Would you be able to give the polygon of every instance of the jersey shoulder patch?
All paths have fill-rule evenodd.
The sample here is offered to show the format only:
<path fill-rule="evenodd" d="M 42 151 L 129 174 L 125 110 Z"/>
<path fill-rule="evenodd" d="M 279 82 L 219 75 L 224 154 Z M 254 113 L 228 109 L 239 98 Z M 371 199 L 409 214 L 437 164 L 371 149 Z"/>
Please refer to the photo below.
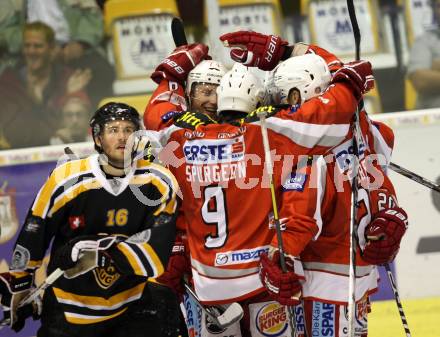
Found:
<path fill-rule="evenodd" d="M 264 106 L 261 106 L 252 111 L 244 118 L 244 122 L 246 123 L 250 123 L 259 121 L 259 114 L 264 113 L 265 113 L 266 118 L 272 116 L 276 114 L 285 107 L 287 107 L 288 106 L 278 105 L 268 105 Z"/>
<path fill-rule="evenodd" d="M 186 111 L 187 112 L 182 112 L 182 113 L 175 116 L 174 117 L 174 125 L 175 125 L 182 128 L 195 130 L 199 125 L 215 124 L 216 122 L 208 116 L 202 113 Z"/>

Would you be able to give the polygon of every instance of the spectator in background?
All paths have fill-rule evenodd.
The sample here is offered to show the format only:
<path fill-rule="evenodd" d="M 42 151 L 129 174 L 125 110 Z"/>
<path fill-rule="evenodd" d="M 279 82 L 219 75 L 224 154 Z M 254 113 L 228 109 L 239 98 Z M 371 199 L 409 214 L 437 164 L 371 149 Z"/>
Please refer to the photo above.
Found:
<path fill-rule="evenodd" d="M 440 0 L 432 0 L 435 28 L 427 31 L 415 40 L 411 50 L 408 68 L 408 77 L 418 93 L 416 108 L 421 109 L 440 107 L 440 19 Z"/>
<path fill-rule="evenodd" d="M 62 106 L 60 122 L 60 128 L 55 133 L 49 143 L 53 145 L 58 144 L 79 142 L 92 141 L 91 134 L 87 131 L 89 130 L 88 126 L 92 109 L 88 97 L 83 94 L 80 93 L 68 96 Z"/>
<path fill-rule="evenodd" d="M 103 38 L 103 18 L 102 13 L 95 0 L 0 0 L 0 12 L 14 10 L 13 15 L 9 14 L 0 23 L 0 45 L 7 44 L 6 48 L 11 55 L 19 50 L 22 42 L 20 32 L 25 22 L 42 21 L 51 27 L 55 32 L 56 43 L 58 52 L 57 56 L 68 65 L 73 68 L 91 72 L 92 76 L 90 81 L 87 85 L 86 90 L 91 100 L 92 106 L 96 107 L 101 98 L 113 95 L 112 85 L 115 78 L 115 71 L 108 61 L 101 45 Z M 1 20 L 4 15 L 0 15 Z"/>
<path fill-rule="evenodd" d="M 57 130 L 61 107 L 60 103 L 64 100 L 66 96 L 82 90 L 90 79 L 90 72 L 72 71 L 54 61 L 55 45 L 54 31 L 48 26 L 42 22 L 26 23 L 23 32 L 23 48 L 24 64 L 11 68 L 6 69 L 0 76 L 0 103 L 2 110 L 0 117 L 0 133 L 3 137 L 3 149 L 48 145 L 53 132 Z"/>
<path fill-rule="evenodd" d="M 17 8 L 17 0 L 2 0 L 0 3 L 0 73 L 9 66 L 14 66 L 19 58 L 19 56 L 21 49 L 21 30 L 16 28 L 14 24 L 14 14 Z"/>

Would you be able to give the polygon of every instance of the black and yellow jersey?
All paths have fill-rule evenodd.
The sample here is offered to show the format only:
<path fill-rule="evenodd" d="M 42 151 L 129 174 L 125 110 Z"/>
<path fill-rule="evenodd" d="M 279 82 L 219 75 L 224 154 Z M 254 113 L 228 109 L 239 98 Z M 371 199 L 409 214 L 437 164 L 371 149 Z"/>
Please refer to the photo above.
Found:
<path fill-rule="evenodd" d="M 99 166 L 98 155 L 94 155 L 87 158 L 68 162 L 56 168 L 39 191 L 29 211 L 16 243 L 11 269 L 18 270 L 32 270 L 40 266 L 45 255 L 50 246 L 52 253 L 72 239 L 79 236 L 100 234 L 115 235 L 120 239 L 110 254 L 119 262 L 117 268 L 113 265 L 95 269 L 73 279 L 62 277 L 55 282 L 52 288 L 45 296 L 54 296 L 63 306 L 67 322 L 78 324 L 86 324 L 103 321 L 121 314 L 127 309 L 128 303 L 141 299 L 148 277 L 156 277 L 163 273 L 174 241 L 175 225 L 175 215 L 177 207 L 176 193 L 178 188 L 175 178 L 166 168 L 144 160 L 137 161 L 126 175 L 120 178 L 108 178 Z M 49 261 L 48 273 L 55 269 Z"/>

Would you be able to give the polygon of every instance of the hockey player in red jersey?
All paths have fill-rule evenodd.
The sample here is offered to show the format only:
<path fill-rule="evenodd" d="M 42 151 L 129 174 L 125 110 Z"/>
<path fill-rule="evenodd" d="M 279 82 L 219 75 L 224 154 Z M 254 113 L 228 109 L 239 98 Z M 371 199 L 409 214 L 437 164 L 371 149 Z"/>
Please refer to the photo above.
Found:
<path fill-rule="evenodd" d="M 226 70 L 225 66 L 219 62 L 211 60 L 208 54 L 208 47 L 203 44 L 191 44 L 178 47 L 166 58 L 157 67 L 151 76 L 154 81 L 158 83 L 158 87 L 153 94 L 145 110 L 144 117 L 144 123 L 146 128 L 152 130 L 158 130 L 169 124 L 172 115 L 178 112 L 189 110 L 207 114 L 212 118 L 216 118 L 217 104 L 217 100 L 216 89 L 220 82 L 221 77 L 225 74 Z"/>
<path fill-rule="evenodd" d="M 197 294 L 204 303 L 217 304 L 239 301 L 246 307 L 250 306 L 241 325 L 243 335 L 259 335 L 254 319 L 259 307 L 254 303 L 264 303 L 269 300 L 258 274 L 259 255 L 268 249 L 274 233 L 268 224 L 271 210 L 271 200 L 264 174 L 264 153 L 258 119 L 255 112 L 248 114 L 250 109 L 260 103 L 265 90 L 249 73 L 235 69 L 225 75 L 219 88 L 219 124 L 200 113 L 187 112 L 174 117 L 174 124 L 157 133 L 151 133 L 151 139 L 159 139 L 163 146 L 171 146 L 163 151 L 160 158 L 165 161 L 181 183 L 184 213 L 188 224 L 188 234 L 194 283 Z M 266 111 L 270 116 L 267 120 L 270 137 L 276 144 L 277 154 L 302 154 L 323 153 L 345 139 L 349 130 L 349 124 L 357 104 L 357 96 L 369 89 L 371 70 L 366 63 L 361 69 L 360 86 L 349 78 L 332 82 L 331 88 L 322 87 L 322 95 L 294 112 L 290 107 L 260 107 L 258 111 Z M 274 321 L 268 317 L 273 314 L 284 316 L 280 329 L 285 333 L 285 313 L 269 305 L 265 323 Z M 277 198 L 281 192 L 282 161 L 278 161 L 276 168 Z M 297 264 L 295 275 L 297 281 L 302 277 L 301 264 Z M 330 82 L 330 72 L 324 61 L 322 69 Z M 315 47 L 330 59 L 335 56 Z M 299 46 L 298 51 L 307 51 L 308 47 Z M 238 334 L 229 330 L 228 334 Z"/>
<path fill-rule="evenodd" d="M 1 302 L 5 311 L 11 319 L 12 329 L 19 330 L 25 322 L 16 304 L 31 290 L 33 273 L 39 267 L 50 245 L 51 256 L 48 266 L 48 274 L 58 268 L 66 271 L 44 294 L 40 328 L 37 335 L 41 337 L 81 336 L 85 337 L 114 336 L 145 336 L 145 330 L 152 336 L 178 336 L 178 327 L 175 323 L 178 312 L 168 312 L 169 317 L 162 317 L 155 309 L 161 306 L 166 299 L 152 297 L 146 285 L 148 278 L 161 276 L 166 266 L 174 240 L 177 184 L 173 175 L 163 167 L 142 159 L 132 161 L 133 151 L 128 142 L 129 136 L 141 128 L 140 116 L 134 108 L 125 104 L 111 102 L 98 109 L 90 122 L 96 147 L 98 153 L 87 158 L 69 161 L 55 168 L 37 195 L 30 209 L 16 243 L 10 272 L 0 275 Z M 91 268 L 83 269 L 88 249 L 95 248 L 97 240 L 102 237 L 115 238 L 114 243 L 104 251 L 94 250 Z M 129 158 L 124 158 L 124 152 L 130 154 Z"/>
<path fill-rule="evenodd" d="M 216 89 L 220 82 L 221 77 L 225 74 L 226 69 L 222 63 L 210 59 L 207 46 L 203 44 L 190 44 L 177 48 L 157 66 L 151 77 L 158 85 L 144 113 L 144 123 L 146 128 L 152 130 L 159 130 L 172 123 L 172 116 L 186 110 L 197 111 L 216 119 L 217 103 Z M 190 273 L 189 255 L 185 231 L 186 226 L 184 216 L 178 216 L 176 224 L 177 230 L 175 242 L 166 270 L 162 276 L 149 285 L 152 293 L 157 293 L 157 296 L 175 296 L 172 291 L 181 297 L 184 292 L 182 275 Z M 167 307 L 161 306 L 156 310 L 169 311 Z M 173 304 L 169 303 L 168 308 Z"/>
<path fill-rule="evenodd" d="M 330 150 L 327 155 L 314 162 L 309 158 L 299 164 L 284 180 L 280 216 L 283 220 L 283 237 L 285 251 L 290 255 L 287 259 L 300 258 L 305 272 L 302 284 L 302 306 L 296 306 L 297 333 L 301 336 L 347 336 L 348 328 L 347 311 L 351 197 L 351 180 L 349 175 L 352 141 L 348 140 Z M 392 131 L 384 125 L 371 123 L 364 110 L 361 114 L 360 171 L 358 202 L 358 237 L 361 250 L 357 257 L 356 304 L 355 336 L 367 336 L 368 295 L 377 289 L 377 275 L 375 265 L 391 262 L 397 254 L 401 240 L 407 226 L 407 217 L 405 211 L 398 207 L 392 184 L 382 169 L 389 161 L 393 143 Z M 291 58 L 278 65 L 269 81 L 271 94 L 277 103 L 288 103 L 299 109 L 305 102 L 318 95 L 322 88 L 316 90 L 322 83 L 322 79 L 316 76 L 314 57 L 302 58 Z M 272 259 L 262 253 L 261 264 L 261 278 L 271 296 L 279 302 L 288 305 L 296 305 L 299 293 L 298 283 L 294 273 L 283 274 L 279 262 L 279 256 L 276 252 L 277 243 L 275 238 L 271 250 Z M 333 78 L 346 77 L 348 72 L 357 78 L 356 69 L 352 65 L 344 66 L 336 60 L 331 65 L 335 71 Z M 254 34 L 254 38 L 263 38 L 255 33 L 245 33 Z M 239 44 L 245 41 L 235 41 Z"/>

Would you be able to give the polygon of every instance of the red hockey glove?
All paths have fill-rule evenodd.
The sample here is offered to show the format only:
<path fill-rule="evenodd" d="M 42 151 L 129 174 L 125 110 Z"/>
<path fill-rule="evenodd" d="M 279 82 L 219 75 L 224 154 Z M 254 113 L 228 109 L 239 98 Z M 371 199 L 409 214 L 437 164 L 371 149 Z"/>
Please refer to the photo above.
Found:
<path fill-rule="evenodd" d="M 266 35 L 250 31 L 238 31 L 236 32 L 228 33 L 221 36 L 220 39 L 226 46 L 231 47 L 230 55 L 233 60 L 248 66 L 257 67 L 263 70 L 273 70 L 279 61 L 288 57 L 284 54 L 288 54 L 288 42 L 275 35 Z"/>
<path fill-rule="evenodd" d="M 286 263 L 288 270 L 287 274 L 283 272 L 280 266 L 280 256 L 279 251 L 276 251 L 272 259 L 271 259 L 264 253 L 260 255 L 260 279 L 267 290 L 271 298 L 283 305 L 294 306 L 300 303 L 299 299 L 301 291 L 301 283 L 298 281 L 305 278 L 295 273 L 294 266 L 294 262 L 290 258 L 286 257 Z"/>
<path fill-rule="evenodd" d="M 355 61 L 347 63 L 342 67 L 335 72 L 333 76 L 332 83 L 343 82 L 347 83 L 352 88 L 354 95 L 357 99 L 360 99 L 362 95 L 374 88 L 374 77 L 372 71 L 372 67 L 370 62 L 361 60 L 362 61 Z"/>
<path fill-rule="evenodd" d="M 33 275 L 26 272 L 6 272 L 0 274 L 0 291 L 1 303 L 3 307 L 4 320 L 9 320 L 9 325 L 13 330 L 17 332 L 23 329 L 25 321 L 28 317 L 33 316 L 35 320 L 41 312 L 41 300 L 38 298 L 32 303 L 19 307 L 19 305 L 24 298 L 30 293 L 33 285 Z"/>
<path fill-rule="evenodd" d="M 185 289 L 183 281 L 184 274 L 190 274 L 191 270 L 189 258 L 186 254 L 186 250 L 184 241 L 182 235 L 177 234 L 175 241 L 170 258 L 169 258 L 167 267 L 164 273 L 157 278 L 156 279 L 158 282 L 167 286 L 173 290 L 179 297 L 184 295 Z"/>
<path fill-rule="evenodd" d="M 184 45 L 177 48 L 157 66 L 151 77 L 158 85 L 162 79 L 166 79 L 178 82 L 182 84 L 186 81 L 189 72 L 199 63 L 203 60 L 210 58 L 208 55 L 208 46 L 198 43 L 193 43 L 195 44 Z"/>
<path fill-rule="evenodd" d="M 394 259 L 398 252 L 401 240 L 408 226 L 407 215 L 403 209 L 399 207 L 396 207 L 380 211 L 375 215 L 371 222 L 365 229 L 365 236 L 367 243 L 362 253 L 363 260 L 371 264 L 378 265 L 390 262 Z"/>

